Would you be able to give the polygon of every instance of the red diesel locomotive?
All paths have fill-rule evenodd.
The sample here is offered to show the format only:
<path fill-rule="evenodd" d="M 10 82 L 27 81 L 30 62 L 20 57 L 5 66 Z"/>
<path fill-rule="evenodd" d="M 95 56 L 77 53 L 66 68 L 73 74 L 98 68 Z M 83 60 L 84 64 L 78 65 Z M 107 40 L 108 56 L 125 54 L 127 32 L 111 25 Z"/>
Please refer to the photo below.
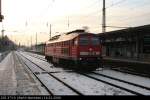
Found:
<path fill-rule="evenodd" d="M 65 34 L 59 35 L 52 38 L 51 39 L 50 41 L 46 43 L 45 50 L 45 56 L 47 60 L 57 64 L 58 63 L 60 63 L 64 65 L 68 65 L 68 67 L 73 67 L 72 65 L 76 65 L 74 67 L 76 67 L 78 69 L 86 69 L 90 70 L 91 69 L 95 69 L 99 67 L 100 67 L 101 63 L 101 59 L 102 59 L 101 55 L 102 53 L 102 49 L 99 38 L 98 37 L 96 34 L 88 33 L 83 30 L 74 30 L 76 31 L 69 32 Z"/>

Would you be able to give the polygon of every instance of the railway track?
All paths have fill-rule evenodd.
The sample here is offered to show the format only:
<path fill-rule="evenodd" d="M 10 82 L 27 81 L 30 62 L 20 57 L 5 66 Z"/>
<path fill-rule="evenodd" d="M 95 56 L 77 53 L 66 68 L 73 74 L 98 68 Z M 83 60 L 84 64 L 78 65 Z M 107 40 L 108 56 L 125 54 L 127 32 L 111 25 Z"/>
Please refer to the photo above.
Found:
<path fill-rule="evenodd" d="M 77 72 L 80 74 L 93 79 L 107 84 L 115 87 L 129 92 L 136 95 L 150 95 L 150 90 L 146 87 L 145 86 L 143 90 L 142 86 L 137 86 L 139 85 L 134 86 L 132 83 L 130 84 L 127 82 L 123 82 L 122 80 L 122 82 L 116 79 L 113 79 L 109 77 L 108 77 L 105 76 L 105 77 L 102 75 L 103 76 L 99 75 L 95 76 L 97 75 L 92 75 L 84 73 Z"/>
<path fill-rule="evenodd" d="M 124 73 L 128 74 L 137 75 L 138 76 L 150 78 L 150 74 L 139 73 L 129 69 L 129 68 L 124 69 L 116 68 L 111 68 L 111 70 L 112 70 Z"/>
<path fill-rule="evenodd" d="M 116 71 L 129 74 L 133 75 L 137 75 L 138 76 L 150 78 L 150 75 L 149 74 L 139 73 L 135 71 L 131 70 L 128 68 L 122 69 L 114 67 L 115 68 L 112 68 L 110 69 Z M 32 56 L 43 61 L 47 61 L 46 62 L 48 61 L 40 57 L 33 55 L 29 54 L 29 56 Z"/>
<path fill-rule="evenodd" d="M 124 73 L 135 75 L 139 76 L 144 77 L 150 78 L 150 75 L 148 74 L 140 73 L 136 72 L 131 69 L 131 70 L 128 68 L 121 69 L 119 68 L 113 67 L 115 68 L 111 68 L 111 70 L 112 70 Z M 33 56 L 34 57 L 43 61 L 48 61 L 42 58 L 37 56 Z M 29 54 L 29 56 L 32 56 L 32 55 Z"/>
<path fill-rule="evenodd" d="M 41 72 L 35 72 L 28 66 L 30 65 L 26 65 L 28 64 L 24 62 L 24 63 L 30 70 L 34 75 L 40 82 L 45 88 L 49 93 L 51 95 L 69 95 L 65 93 L 60 94 L 62 93 L 58 94 L 56 94 L 52 92 L 42 80 L 43 79 L 39 78 L 38 74 L 39 75 L 41 73 L 47 74 L 54 79 L 62 84 L 67 88 L 64 89 L 70 89 L 65 91 L 71 91 L 71 95 L 80 95 L 81 96 L 85 94 L 83 94 L 74 88 L 62 81 L 58 78 L 51 74 L 51 72 L 46 72 L 46 70 L 45 70 L 35 63 L 31 61 L 27 58 L 25 57 L 21 54 L 19 55 L 21 56 L 27 60 L 31 63 L 33 64 L 40 69 L 41 69 Z"/>
<path fill-rule="evenodd" d="M 42 57 L 37 56 L 34 54 L 28 53 L 30 52 L 24 52 L 28 54 L 27 55 L 34 57 L 43 61 L 47 61 L 47 60 L 42 58 Z"/>
<path fill-rule="evenodd" d="M 126 81 L 120 79 L 105 75 L 101 74 L 100 74 L 93 72 L 89 74 L 88 72 L 88 74 L 86 73 L 76 72 L 78 73 L 85 76 L 89 78 L 92 78 L 93 79 L 104 83 L 115 87 L 126 91 L 136 95 L 149 95 L 150 93 L 150 88 L 148 87 L 147 87 L 140 85 L 130 82 Z M 57 78 L 57 80 L 61 82 L 62 81 L 53 75 L 49 73 L 49 75 L 53 77 L 53 78 Z M 64 85 L 68 85 L 66 83 L 62 82 Z M 74 90 L 77 92 L 79 92 L 75 90 L 76 89 L 71 89 Z M 44 70 L 42 67 L 41 69 L 44 71 Z M 77 93 L 81 95 L 83 94 Z M 71 88 L 70 86 L 67 87 Z M 121 85 L 124 84 L 124 86 Z M 41 60 L 40 58 L 39 60 Z M 34 63 L 33 61 L 32 63 Z"/>
<path fill-rule="evenodd" d="M 115 78 L 111 76 L 106 75 L 93 72 L 90 73 L 90 74 L 78 72 L 78 73 L 94 79 L 98 81 L 103 82 L 105 83 L 113 86 L 127 91 L 132 93 L 136 95 L 150 95 L 150 88 L 148 87 L 143 86 L 141 85 L 126 81 L 116 78 Z"/>
<path fill-rule="evenodd" d="M 149 91 L 150 91 L 150 87 L 148 87 L 141 85 L 130 82 L 117 78 L 115 78 L 111 76 L 106 75 L 94 72 L 92 72 L 93 74 L 102 76 L 103 77 L 104 77 L 115 80 L 121 82 L 129 84 L 137 87 L 145 89 Z"/>
<path fill-rule="evenodd" d="M 16 56 L 20 62 L 21 64 L 25 65 L 36 78 L 40 83 L 46 90 L 50 95 L 54 95 L 53 94 L 42 81 L 37 77 L 36 73 L 34 73 L 30 67 L 24 62 L 22 61 L 24 60 L 20 60 L 22 59 L 18 56 L 20 55 L 16 55 Z"/>

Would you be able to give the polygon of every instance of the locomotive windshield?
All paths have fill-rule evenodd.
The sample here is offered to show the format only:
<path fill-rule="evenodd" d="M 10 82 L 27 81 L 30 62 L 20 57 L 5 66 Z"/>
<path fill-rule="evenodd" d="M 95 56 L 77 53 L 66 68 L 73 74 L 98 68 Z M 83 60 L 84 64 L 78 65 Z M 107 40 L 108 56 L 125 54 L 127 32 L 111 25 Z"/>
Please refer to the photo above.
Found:
<path fill-rule="evenodd" d="M 95 37 L 87 38 L 89 37 L 80 37 L 79 41 L 79 45 L 87 46 L 88 45 L 100 45 L 100 43 L 99 38 Z"/>
<path fill-rule="evenodd" d="M 95 37 L 92 37 L 91 40 L 92 45 L 100 45 L 100 43 L 99 38 Z"/>
<path fill-rule="evenodd" d="M 81 37 L 79 40 L 79 45 L 89 45 L 89 41 L 88 37 Z"/>

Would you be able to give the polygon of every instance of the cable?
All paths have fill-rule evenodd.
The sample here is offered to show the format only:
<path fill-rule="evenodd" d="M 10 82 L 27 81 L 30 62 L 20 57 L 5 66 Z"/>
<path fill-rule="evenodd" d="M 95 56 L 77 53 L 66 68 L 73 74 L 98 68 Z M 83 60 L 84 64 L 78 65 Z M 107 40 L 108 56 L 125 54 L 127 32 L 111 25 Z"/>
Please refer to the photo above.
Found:
<path fill-rule="evenodd" d="M 145 19 L 143 17 L 148 17 L 150 14 L 150 12 L 146 12 L 148 13 L 140 14 L 141 15 L 127 17 L 120 20 L 117 19 L 117 21 L 123 22 L 131 20 L 135 20 L 141 18 L 142 16 L 142 19 L 140 20 Z M 142 5 L 148 4 L 150 3 L 144 2 L 146 3 L 142 3 Z M 134 13 L 137 14 L 137 13 L 138 12 Z M 133 12 L 132 15 L 134 15 Z M 120 18 L 122 18 L 121 16 Z M 135 4 L 135 3 L 134 2 L 134 4 Z M 140 4 L 141 4 L 141 3 L 140 2 Z M 130 7 L 130 9 L 131 9 L 131 8 Z M 133 11 L 133 8 L 132 9 Z M 136 8 L 136 10 L 137 10 L 137 9 Z M 109 14 L 109 16 L 110 16 L 110 15 Z M 111 17 L 112 17 L 112 16 L 111 15 Z M 118 17 L 117 16 L 117 18 L 118 18 Z"/>
<path fill-rule="evenodd" d="M 122 3 L 128 0 L 122 0 L 118 2 L 114 2 L 116 3 L 109 5 L 111 6 L 106 7 L 106 9 L 113 7 Z M 102 12 L 102 9 L 94 12 L 91 12 L 85 15 L 85 17 L 89 17 L 87 16 L 95 14 L 97 13 L 101 15 L 103 13 L 99 13 Z"/>
<path fill-rule="evenodd" d="M 86 9 L 89 8 L 87 9 L 94 7 L 95 7 L 96 4 L 100 4 L 98 2 L 100 1 L 98 0 L 94 2 L 90 5 L 84 8 L 85 9 Z"/>
<path fill-rule="evenodd" d="M 133 9 L 133 5 L 131 8 L 128 8 L 133 10 L 134 9 L 138 7 L 142 6 L 142 7 L 150 3 L 148 2 L 141 2 L 140 5 L 138 1 L 137 4 L 139 5 L 135 5 L 136 3 L 134 1 L 134 7 Z M 150 0 L 148 0 L 148 1 L 149 1 Z"/>
<path fill-rule="evenodd" d="M 116 26 L 108 26 L 108 25 L 105 27 L 117 28 L 131 28 L 133 27 L 128 27 Z"/>
<path fill-rule="evenodd" d="M 41 19 L 43 18 L 45 13 L 47 12 L 49 8 L 52 4 L 50 4 L 55 2 L 55 0 L 52 0 L 52 2 L 48 4 L 48 6 L 44 9 L 43 9 L 39 15 L 40 18 L 41 16 L 40 20 Z"/>
<path fill-rule="evenodd" d="M 111 6 L 106 7 L 106 9 L 113 7 L 122 3 L 128 0 L 122 0 L 120 1 L 119 1 L 110 5 Z"/>
<path fill-rule="evenodd" d="M 143 18 L 142 16 L 148 17 L 150 14 L 150 12 L 149 12 L 135 16 L 132 16 L 121 19 L 119 20 L 120 19 L 116 19 L 121 22 L 132 20 L 134 20 L 138 19 L 142 17 Z M 134 15 L 134 14 L 133 13 L 133 15 Z"/>

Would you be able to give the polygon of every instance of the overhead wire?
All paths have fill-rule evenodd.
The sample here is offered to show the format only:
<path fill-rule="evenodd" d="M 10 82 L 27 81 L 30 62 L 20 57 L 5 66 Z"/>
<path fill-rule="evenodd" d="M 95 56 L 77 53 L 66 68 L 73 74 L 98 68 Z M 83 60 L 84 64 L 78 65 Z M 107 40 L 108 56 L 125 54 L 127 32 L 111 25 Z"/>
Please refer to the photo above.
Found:
<path fill-rule="evenodd" d="M 93 16 L 100 16 L 102 13 L 101 14 L 102 10 L 98 9 L 100 10 L 93 11 L 95 12 L 90 12 L 86 14 L 80 16 L 80 17 L 83 16 L 82 18 L 86 19 L 87 18 Z M 111 9 L 109 8 L 115 7 L 124 2 L 128 0 L 119 0 L 121 1 L 114 2 L 108 6 L 107 5 L 106 9 Z M 100 0 L 96 0 L 96 1 L 89 5 L 84 8 L 85 9 L 89 8 L 88 9 L 95 7 L 94 5 L 98 4 L 98 1 Z M 145 14 L 140 15 L 142 16 L 150 14 L 149 13 Z M 117 28 L 117 27 L 109 25 L 108 27 L 112 26 L 111 27 Z M 50 5 L 50 3 L 47 8 L 45 9 L 49 9 Z M 120 28 L 122 28 L 121 26 Z M 46 13 L 46 10 L 45 11 Z M 134 16 L 134 18 L 135 18 L 135 17 Z M 127 19 L 127 18 L 126 17 L 126 19 Z M 130 17 L 130 19 L 131 19 L 131 18 Z M 118 26 L 118 28 L 119 28 L 119 27 Z"/>
<path fill-rule="evenodd" d="M 97 15 L 97 16 L 100 16 L 102 13 L 99 12 L 102 12 L 102 9 L 91 13 L 88 13 L 88 14 L 84 15 L 84 17 L 83 17 L 85 19 L 85 18 L 88 18 L 88 16 L 94 15 L 94 16 Z M 111 8 L 115 6 L 116 6 L 128 0 L 120 0 L 120 1 L 113 3 L 110 6 L 106 7 L 106 9 Z M 118 27 L 118 26 L 112 26 L 112 25 L 106 26 L 106 27 L 112 27 L 112 28 L 127 28 L 127 27 Z M 99 15 L 100 14 L 100 15 Z M 101 24 L 102 25 L 102 24 Z"/>
<path fill-rule="evenodd" d="M 111 4 L 110 6 L 106 7 L 106 9 L 111 8 L 120 4 L 128 0 L 121 0 L 117 2 Z"/>
<path fill-rule="evenodd" d="M 134 15 L 134 12 L 132 15 L 134 16 L 129 16 L 127 14 L 128 17 L 123 18 L 125 17 L 121 17 L 118 19 L 116 20 L 119 21 L 123 23 L 128 22 L 126 21 L 131 21 L 139 19 L 140 20 L 141 20 L 145 19 L 143 18 L 146 17 L 150 16 L 150 12 L 146 12 L 142 14 L 138 14 L 137 16 L 137 11 Z M 142 3 L 142 5 L 144 4 L 146 3 Z M 132 9 L 133 9 L 133 8 L 132 7 Z M 137 10 L 137 9 L 136 8 L 136 10 Z M 135 17 L 135 15 L 136 15 L 136 16 Z M 117 16 L 117 18 L 118 18 L 118 17 Z M 142 19 L 141 18 L 142 16 Z M 120 18 L 121 18 L 121 19 L 120 20 Z"/>
<path fill-rule="evenodd" d="M 117 19 L 117 22 L 118 20 L 121 22 L 124 23 L 125 21 L 129 21 L 129 20 L 136 20 L 136 19 L 140 19 L 142 17 L 142 19 L 141 20 L 144 19 L 143 17 L 146 17 L 150 15 L 150 12 L 147 12 L 143 14 L 137 15 L 137 16 L 130 16 L 122 19 L 122 20 Z M 116 26 L 106 26 L 106 27 L 111 27 L 111 28 L 123 28 L 119 26 L 119 27 L 117 26 L 117 27 Z M 146 4 L 148 4 L 147 2 L 146 3 L 142 3 L 142 5 L 141 4 L 136 6 L 141 6 Z M 118 4 L 123 2 L 123 0 L 115 4 L 118 5 Z M 107 7 L 107 8 L 113 7 L 114 5 L 112 5 L 110 7 Z M 135 9 L 132 7 L 132 10 Z M 124 27 L 124 28 L 128 28 L 128 27 Z M 137 11 L 136 14 L 137 14 Z M 122 18 L 122 17 L 119 17 Z M 109 15 L 109 16 L 111 16 Z M 135 3 L 134 3 L 135 4 Z M 137 10 L 137 9 L 136 9 Z M 134 15 L 134 14 L 133 15 Z M 128 16 L 128 15 L 127 15 Z M 117 17 L 118 18 L 118 17 Z M 130 28 L 130 27 L 129 28 Z"/>
<path fill-rule="evenodd" d="M 92 12 L 88 13 L 85 15 L 82 16 L 87 17 L 90 15 L 101 14 L 97 16 L 99 16 L 103 13 L 100 12 L 102 12 L 102 8 L 101 11 L 99 8 L 99 10 Z M 106 9 L 111 8 L 120 4 L 128 0 L 121 0 L 117 2 L 111 4 L 110 6 L 106 7 Z"/>

